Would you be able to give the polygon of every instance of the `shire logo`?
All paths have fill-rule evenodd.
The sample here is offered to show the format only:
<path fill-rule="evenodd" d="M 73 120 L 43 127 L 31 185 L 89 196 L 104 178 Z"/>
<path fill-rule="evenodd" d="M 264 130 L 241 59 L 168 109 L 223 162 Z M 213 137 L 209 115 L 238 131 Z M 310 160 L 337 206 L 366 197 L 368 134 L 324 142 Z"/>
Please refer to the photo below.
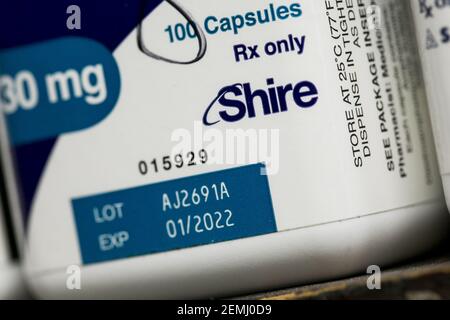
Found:
<path fill-rule="evenodd" d="M 217 95 L 207 108 L 203 116 L 203 124 L 206 126 L 213 126 L 221 121 L 230 122 L 237 122 L 244 118 L 255 118 L 257 113 L 256 108 L 262 109 L 262 113 L 266 116 L 288 111 L 288 99 L 290 95 L 295 104 L 302 109 L 312 107 L 318 102 L 318 91 L 316 86 L 310 81 L 301 81 L 294 85 L 290 84 L 275 86 L 275 82 L 273 78 L 266 79 L 267 89 L 259 89 L 253 90 L 250 83 L 238 83 L 224 87 L 219 91 Z M 217 110 L 215 117 L 211 114 L 217 105 Z"/>

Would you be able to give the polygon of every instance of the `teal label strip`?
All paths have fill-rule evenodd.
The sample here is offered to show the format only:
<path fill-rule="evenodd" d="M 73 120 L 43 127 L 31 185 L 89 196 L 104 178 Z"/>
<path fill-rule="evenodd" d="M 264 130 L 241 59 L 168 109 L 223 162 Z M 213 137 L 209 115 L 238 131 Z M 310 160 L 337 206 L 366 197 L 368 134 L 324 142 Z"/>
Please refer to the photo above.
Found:
<path fill-rule="evenodd" d="M 267 176 L 263 174 L 265 166 L 261 164 L 247 166 L 194 176 L 118 191 L 75 199 L 72 202 L 83 263 L 88 264 L 196 246 L 272 233 L 277 231 Z"/>

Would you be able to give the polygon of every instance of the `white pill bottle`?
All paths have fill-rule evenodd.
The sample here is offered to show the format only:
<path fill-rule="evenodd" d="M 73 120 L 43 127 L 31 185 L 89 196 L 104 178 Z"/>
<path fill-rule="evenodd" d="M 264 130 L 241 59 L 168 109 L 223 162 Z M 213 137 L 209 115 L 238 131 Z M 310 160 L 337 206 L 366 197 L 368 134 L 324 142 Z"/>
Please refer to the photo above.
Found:
<path fill-rule="evenodd" d="M 39 298 L 202 298 L 230 296 L 365 273 L 370 265 L 384 267 L 425 252 L 446 236 L 448 224 L 417 53 L 408 1 L 331 0 L 231 1 L 216 0 L 148 1 L 142 24 L 136 20 L 138 9 L 131 1 L 110 1 L 107 10 L 91 1 L 79 8 L 89 22 L 79 30 L 73 19 L 67 22 L 76 31 L 59 31 L 59 20 L 46 19 L 51 27 L 49 39 L 38 32 L 48 24 L 33 25 L 34 38 L 24 45 L 0 51 L 3 81 L 3 106 L 6 126 L 2 141 L 11 149 L 9 172 L 15 172 L 19 192 L 12 201 L 16 217 L 24 217 L 18 231 L 25 235 L 24 254 L 28 281 Z M 42 8 L 44 17 L 55 8 Z"/>
<path fill-rule="evenodd" d="M 448 124 L 450 117 L 450 92 L 449 88 L 450 84 L 450 1 L 428 0 L 425 1 L 413 0 L 411 2 L 416 25 L 416 31 L 422 62 L 426 89 L 428 96 L 431 117 L 436 143 L 438 157 L 447 204 L 448 206 L 450 199 L 450 127 Z"/>

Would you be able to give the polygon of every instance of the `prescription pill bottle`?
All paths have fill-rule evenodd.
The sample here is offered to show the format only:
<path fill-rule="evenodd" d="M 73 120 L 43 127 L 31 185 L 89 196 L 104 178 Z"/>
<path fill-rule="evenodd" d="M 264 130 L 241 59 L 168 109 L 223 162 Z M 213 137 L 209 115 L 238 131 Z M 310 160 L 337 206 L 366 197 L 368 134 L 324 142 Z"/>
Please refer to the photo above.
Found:
<path fill-rule="evenodd" d="M 77 5 L 67 1 L 36 6 L 9 5 L 0 11 L 1 47 L 0 99 L 5 119 L 3 142 L 9 145 L 10 172 L 15 172 L 15 214 L 23 221 L 16 227 L 25 235 L 24 251 L 27 280 L 39 298 L 204 298 L 229 296 L 364 273 L 370 265 L 384 267 L 424 252 L 440 241 L 447 231 L 448 222 L 438 169 L 408 2 L 395 0 L 375 1 L 297 0 L 265 1 L 116 1 L 90 1 Z"/>
<path fill-rule="evenodd" d="M 450 92 L 449 88 L 450 84 L 450 0 L 440 1 L 431 0 L 425 1 L 413 0 L 411 2 L 416 24 L 416 32 L 421 55 L 426 88 L 428 96 L 431 118 L 435 136 L 438 156 L 447 204 L 449 203 L 450 195 L 450 127 L 448 123 L 450 120 Z"/>

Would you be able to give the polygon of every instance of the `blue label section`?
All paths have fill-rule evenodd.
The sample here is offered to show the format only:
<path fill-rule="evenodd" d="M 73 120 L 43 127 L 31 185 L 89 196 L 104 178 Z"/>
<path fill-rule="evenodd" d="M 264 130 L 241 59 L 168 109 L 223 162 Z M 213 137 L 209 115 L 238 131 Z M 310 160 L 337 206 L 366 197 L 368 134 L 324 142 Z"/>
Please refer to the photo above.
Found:
<path fill-rule="evenodd" d="M 262 174 L 263 164 L 256 164 L 247 166 L 205 174 L 82 198 L 72 200 L 83 264 L 87 264 L 207 244 L 277 232 L 267 175 Z"/>
<path fill-rule="evenodd" d="M 114 108 L 120 92 L 120 79 L 119 70 L 114 58 L 107 48 L 95 41 L 86 38 L 72 37 L 66 37 L 20 48 L 7 50 L 0 52 L 0 107 L 5 112 L 11 141 L 15 145 L 19 145 L 56 137 L 63 133 L 84 129 L 94 125 L 105 118 Z"/>
<path fill-rule="evenodd" d="M 21 0 L 19 1 L 9 1 L 7 5 L 1 5 L 0 16 L 0 49 L 7 49 L 60 38 L 74 36 L 92 39 L 106 47 L 112 53 L 139 23 L 142 19 L 152 12 L 164 0 L 139 1 L 119 0 L 109 1 L 105 10 L 105 0 Z M 42 171 L 58 137 L 49 137 L 51 138 L 27 144 L 17 144 L 14 149 L 17 174 L 21 188 L 23 207 L 22 213 L 25 227 L 29 218 L 29 211 Z M 82 29 L 69 29 L 66 24 L 71 15 L 66 13 L 68 6 L 79 5 L 82 10 Z M 52 59 L 61 55 L 59 51 L 47 56 L 43 62 Z M 0 69 L 6 65 L 0 61 Z"/>

